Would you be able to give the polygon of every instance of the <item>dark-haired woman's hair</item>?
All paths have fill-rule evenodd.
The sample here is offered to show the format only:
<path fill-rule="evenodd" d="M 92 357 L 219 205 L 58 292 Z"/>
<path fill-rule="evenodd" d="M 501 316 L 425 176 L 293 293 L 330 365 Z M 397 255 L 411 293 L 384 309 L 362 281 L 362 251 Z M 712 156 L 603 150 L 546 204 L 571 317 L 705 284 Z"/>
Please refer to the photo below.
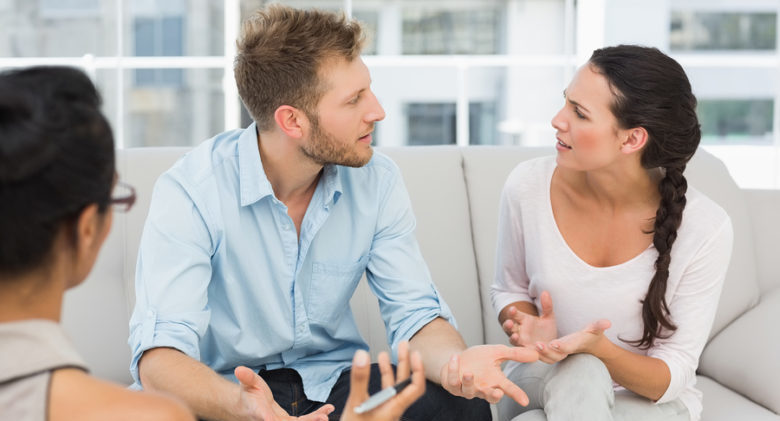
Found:
<path fill-rule="evenodd" d="M 108 123 L 100 111 L 101 98 L 90 80 L 81 70 L 65 67 L 34 67 L 0 73 L 0 278 L 25 272 L 45 263 L 51 252 L 55 237 L 64 224 L 72 224 L 87 205 L 96 203 L 102 213 L 108 208 L 115 170 L 113 137 Z"/>
<path fill-rule="evenodd" d="M 665 298 L 672 247 L 676 239 L 686 202 L 687 182 L 683 174 L 687 164 L 697 149 L 701 135 L 696 109 L 697 102 L 683 68 L 676 61 L 657 49 L 631 45 L 622 45 L 595 50 L 589 61 L 593 69 L 607 79 L 614 98 L 610 109 L 623 129 L 643 127 L 648 132 L 648 141 L 642 153 L 641 163 L 644 168 L 662 168 L 664 175 L 658 186 L 661 198 L 654 222 L 653 235 L 653 244 L 659 254 L 655 263 L 656 271 L 649 285 L 646 297 L 642 302 L 642 313 L 644 329 L 641 339 L 627 342 L 642 348 L 650 348 L 657 338 L 668 338 L 677 328 L 670 318 L 670 311 Z"/>

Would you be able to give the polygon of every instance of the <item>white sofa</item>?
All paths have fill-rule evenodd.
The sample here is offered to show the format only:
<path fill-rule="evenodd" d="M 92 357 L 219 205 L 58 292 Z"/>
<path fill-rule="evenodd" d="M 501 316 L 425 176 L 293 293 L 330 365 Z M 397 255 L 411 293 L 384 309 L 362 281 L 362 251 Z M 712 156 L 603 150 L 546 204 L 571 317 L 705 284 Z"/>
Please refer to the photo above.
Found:
<path fill-rule="evenodd" d="M 697 384 L 704 393 L 704 420 L 780 420 L 780 248 L 776 243 L 780 237 L 780 191 L 741 190 L 737 187 L 722 163 L 707 152 L 699 151 L 687 170 L 689 183 L 719 202 L 732 217 L 735 232 L 734 251 L 710 342 L 703 351 Z M 553 148 L 435 146 L 378 149 L 395 160 L 402 170 L 418 221 L 418 239 L 434 280 L 455 314 L 462 334 L 470 345 L 507 342 L 489 302 L 489 290 L 494 270 L 497 210 L 500 191 L 509 172 L 520 161 L 554 152 Z M 134 302 L 133 283 L 138 245 L 153 183 L 188 148 L 138 148 L 118 151 L 117 163 L 120 178 L 136 187 L 139 198 L 131 213 L 115 215 L 114 226 L 90 279 L 67 294 L 63 311 L 63 324 L 97 376 L 125 384 L 130 382 L 128 368 L 130 357 L 127 341 L 129 316 Z M 376 301 L 362 282 L 352 301 L 352 307 L 365 338 L 375 352 L 386 348 L 384 327 L 379 317 Z"/>

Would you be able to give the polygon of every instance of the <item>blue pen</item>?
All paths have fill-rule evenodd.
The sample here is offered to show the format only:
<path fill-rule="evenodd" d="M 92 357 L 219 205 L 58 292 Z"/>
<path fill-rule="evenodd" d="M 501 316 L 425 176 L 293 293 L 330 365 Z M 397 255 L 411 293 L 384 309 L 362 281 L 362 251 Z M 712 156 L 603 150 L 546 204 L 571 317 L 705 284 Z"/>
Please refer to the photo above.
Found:
<path fill-rule="evenodd" d="M 411 383 L 411 376 L 408 378 L 400 382 L 393 386 L 388 387 L 373 395 L 360 405 L 354 408 L 355 413 L 360 414 L 372 410 L 390 399 L 405 388 Z"/>

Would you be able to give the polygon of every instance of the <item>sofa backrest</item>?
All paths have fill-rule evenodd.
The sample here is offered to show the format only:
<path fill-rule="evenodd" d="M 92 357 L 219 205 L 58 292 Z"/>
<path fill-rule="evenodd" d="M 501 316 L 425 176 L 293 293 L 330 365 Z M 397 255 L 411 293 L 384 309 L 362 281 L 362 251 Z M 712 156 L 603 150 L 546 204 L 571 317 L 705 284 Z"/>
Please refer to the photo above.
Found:
<path fill-rule="evenodd" d="M 378 148 L 393 159 L 401 168 L 417 219 L 417 237 L 435 283 L 455 314 L 461 331 L 468 345 L 483 343 L 507 343 L 489 301 L 489 287 L 493 279 L 499 195 L 507 175 L 521 161 L 555 152 L 549 148 L 435 146 L 422 147 Z M 130 382 L 128 368 L 131 355 L 127 343 L 129 316 L 134 304 L 134 279 L 138 245 L 149 204 L 152 188 L 158 176 L 190 148 L 134 148 L 117 151 L 117 167 L 121 179 L 136 187 L 139 196 L 134 209 L 126 214 L 115 214 L 114 225 L 93 271 L 85 283 L 66 294 L 62 323 L 96 376 L 126 384 Z M 753 243 L 749 218 L 743 196 L 720 161 L 704 151 L 699 151 L 686 172 L 690 184 L 720 203 L 732 216 L 735 232 L 735 249 L 712 335 L 755 304 L 759 295 L 754 266 Z M 351 302 L 361 332 L 374 353 L 387 348 L 385 332 L 376 301 L 362 282 Z"/>
<path fill-rule="evenodd" d="M 477 277 L 466 187 L 463 178 L 461 149 L 454 146 L 440 147 L 417 147 L 377 148 L 396 162 L 401 169 L 417 221 L 416 232 L 421 251 L 439 291 L 452 310 L 467 344 L 472 345 L 484 343 L 479 286 L 475 281 Z M 376 299 L 369 290 L 365 281 L 361 283 L 351 302 L 359 327 L 373 354 L 388 348 L 384 325 L 381 319 Z"/>
<path fill-rule="evenodd" d="M 134 284 L 135 268 L 141 234 L 148 210 L 153 186 L 159 175 L 172 166 L 178 158 L 191 148 L 183 147 L 165 148 L 132 148 L 117 151 L 116 164 L 120 179 L 135 187 L 137 194 L 137 200 L 132 210 L 125 214 L 115 213 L 112 230 L 87 281 L 66 294 L 63 310 L 62 323 L 80 353 L 85 359 L 94 375 L 123 384 L 132 383 L 129 371 L 130 349 L 127 343 L 129 332 L 129 319 L 134 303 Z"/>

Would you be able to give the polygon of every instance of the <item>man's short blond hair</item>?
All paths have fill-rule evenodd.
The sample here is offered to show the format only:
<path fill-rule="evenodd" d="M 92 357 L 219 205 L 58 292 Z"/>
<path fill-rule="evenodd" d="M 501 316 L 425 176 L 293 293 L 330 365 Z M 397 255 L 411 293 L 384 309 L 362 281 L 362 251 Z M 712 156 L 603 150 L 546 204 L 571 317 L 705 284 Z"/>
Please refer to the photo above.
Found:
<path fill-rule="evenodd" d="M 314 114 L 315 108 L 326 88 L 317 75 L 324 61 L 330 58 L 343 58 L 350 62 L 360 55 L 364 38 L 361 26 L 357 21 L 346 18 L 345 14 L 315 10 L 302 10 L 280 5 L 272 5 L 259 10 L 244 22 L 241 35 L 237 43 L 238 51 L 234 64 L 234 72 L 239 94 L 245 106 L 261 131 L 269 130 L 273 125 L 273 114 L 279 106 L 289 105 L 302 110 L 310 115 Z"/>

